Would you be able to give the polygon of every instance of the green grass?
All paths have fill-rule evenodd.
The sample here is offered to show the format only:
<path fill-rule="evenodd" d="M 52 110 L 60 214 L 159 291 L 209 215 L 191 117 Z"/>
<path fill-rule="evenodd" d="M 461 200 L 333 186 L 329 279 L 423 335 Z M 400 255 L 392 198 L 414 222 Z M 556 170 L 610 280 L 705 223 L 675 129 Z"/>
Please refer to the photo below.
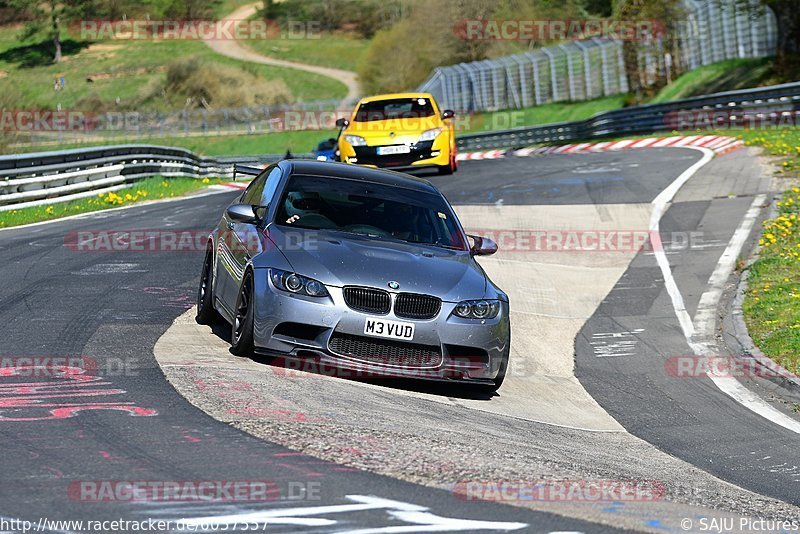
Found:
<path fill-rule="evenodd" d="M 474 114 L 468 118 L 457 118 L 457 130 L 462 133 L 477 132 L 570 121 L 574 121 L 586 119 L 598 113 L 622 107 L 625 99 L 624 95 L 619 95 L 581 102 L 561 102 L 514 110 L 509 110 Z"/>
<path fill-rule="evenodd" d="M 682 75 L 671 84 L 664 87 L 649 103 L 658 103 L 718 92 L 741 89 L 780 83 L 787 80 L 777 80 L 773 72 L 773 58 L 762 58 L 760 59 L 734 59 L 719 62 L 690 71 Z"/>
<path fill-rule="evenodd" d="M 795 175 L 800 168 L 800 130 L 793 128 L 782 128 L 780 129 L 742 130 L 733 130 L 726 132 L 720 132 L 736 136 L 744 140 L 745 144 L 751 146 L 760 146 L 764 148 L 767 154 L 782 157 L 781 170 L 784 174 Z"/>
<path fill-rule="evenodd" d="M 77 200 L 53 204 L 49 206 L 38 206 L 0 212 L 0 228 L 4 228 L 59 218 L 116 207 L 124 206 L 143 201 L 160 199 L 185 195 L 187 193 L 220 181 L 216 179 L 199 179 L 180 177 L 166 179 L 157 176 L 151 178 L 143 179 L 128 187 L 117 191 Z"/>
<path fill-rule="evenodd" d="M 765 354 L 795 374 L 800 373 L 800 188 L 793 187 L 784 194 L 779 205 L 779 213 L 776 218 L 765 222 L 761 241 L 761 256 L 750 268 L 747 293 L 743 306 L 744 316 L 749 332 L 755 343 Z"/>
<path fill-rule="evenodd" d="M 759 257 L 750 268 L 747 293 L 743 305 L 744 316 L 749 332 L 755 343 L 763 352 L 795 374 L 800 373 L 800 188 L 791 187 L 784 194 L 779 204 L 777 217 L 764 223 L 760 242 L 761 249 Z M 744 140 L 746 145 L 763 147 L 766 154 L 781 158 L 781 173 L 787 182 L 796 182 L 800 168 L 800 129 L 780 129 L 720 131 L 715 133 L 734 135 Z"/>
<path fill-rule="evenodd" d="M 40 146 L 7 148 L 8 152 L 17 153 L 45 151 L 117 144 L 142 144 L 168 146 L 184 148 L 191 150 L 198 154 L 212 156 L 259 155 L 264 154 L 282 154 L 289 150 L 295 153 L 309 153 L 319 142 L 336 135 L 338 131 L 319 130 L 321 131 L 294 131 L 263 134 L 219 136 L 180 137 L 168 138 L 138 138 L 127 141 L 102 142 L 102 141 L 78 144 L 63 144 Z"/>
<path fill-rule="evenodd" d="M 134 41 L 102 41 L 93 43 L 66 38 L 64 45 L 64 59 L 57 65 L 51 64 L 51 48 L 49 43 L 21 44 L 17 38 L 19 28 L 3 27 L 0 32 L 0 75 L 6 84 L 10 80 L 23 91 L 13 106 L 19 109 L 54 109 L 59 105 L 64 109 L 76 109 L 77 104 L 93 95 L 106 102 L 114 102 L 118 97 L 123 108 L 135 105 L 138 97 L 165 78 L 165 65 L 176 59 L 190 56 L 250 71 L 267 79 L 282 79 L 296 100 L 312 100 L 342 98 L 346 95 L 346 85 L 331 78 L 297 70 L 249 63 L 220 56 L 200 41 L 177 40 L 159 41 L 142 40 Z M 53 91 L 53 81 L 58 75 L 66 78 L 66 88 L 60 92 Z M 88 82 L 88 76 L 109 73 L 111 77 Z"/>
<path fill-rule="evenodd" d="M 218 20 L 219 19 L 231 13 L 240 7 L 244 5 L 251 4 L 253 0 L 222 0 L 214 9 L 215 14 Z"/>
<path fill-rule="evenodd" d="M 281 38 L 248 41 L 246 45 L 255 51 L 273 58 L 299 62 L 322 66 L 354 71 L 356 70 L 369 44 L 369 40 L 349 36 L 344 34 L 323 32 L 316 38 L 293 39 Z"/>

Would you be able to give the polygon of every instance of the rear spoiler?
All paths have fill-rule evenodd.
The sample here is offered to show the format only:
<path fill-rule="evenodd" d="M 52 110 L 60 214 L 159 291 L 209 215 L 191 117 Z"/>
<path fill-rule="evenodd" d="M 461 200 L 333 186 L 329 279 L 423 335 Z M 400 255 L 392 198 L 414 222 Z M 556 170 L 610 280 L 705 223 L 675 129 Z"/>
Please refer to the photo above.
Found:
<path fill-rule="evenodd" d="M 233 169 L 233 179 L 235 182 L 238 174 L 252 176 L 256 176 L 260 174 L 265 170 L 260 167 L 255 167 L 246 165 L 238 164 L 234 164 Z"/>

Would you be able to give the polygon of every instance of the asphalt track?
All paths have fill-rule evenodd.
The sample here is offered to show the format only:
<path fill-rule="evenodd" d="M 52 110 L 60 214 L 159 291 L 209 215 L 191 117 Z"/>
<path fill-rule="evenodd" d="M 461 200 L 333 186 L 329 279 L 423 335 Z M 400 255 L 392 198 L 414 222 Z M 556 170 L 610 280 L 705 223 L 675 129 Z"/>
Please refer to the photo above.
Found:
<path fill-rule="evenodd" d="M 0 232 L 3 286 L 0 292 L 3 356 L 11 359 L 40 356 L 80 358 L 95 362 L 102 380 L 88 392 L 60 378 L 38 378 L 39 391 L 21 391 L 23 379 L 4 377 L 0 444 L 6 458 L 0 495 L 0 516 L 37 522 L 44 517 L 52 520 L 183 519 L 302 507 L 353 505 L 357 508 L 314 516 L 328 521 L 315 531 L 351 531 L 413 524 L 412 519 L 422 523 L 416 531 L 430 531 L 428 517 L 400 519 L 403 513 L 418 512 L 409 505 L 423 506 L 437 516 L 465 520 L 501 522 L 492 530 L 523 527 L 530 532 L 613 530 L 579 521 L 488 502 L 467 501 L 442 490 L 436 490 L 343 467 L 268 444 L 218 422 L 183 400 L 164 378 L 152 356 L 153 346 L 175 318 L 193 304 L 202 253 L 148 252 L 81 253 L 64 246 L 70 232 L 95 230 L 210 229 L 234 194 L 219 194 L 169 203 L 155 204 L 44 225 Z M 315 498 L 251 504 L 111 501 L 99 502 L 82 501 L 73 484 L 83 481 L 222 481 L 268 481 L 289 498 L 290 485 L 314 483 Z M 314 531 L 312 522 L 271 519 L 270 532 Z M 355 496 L 378 497 L 411 504 L 356 507 Z M 84 410 L 72 417 L 52 416 L 52 410 L 83 404 Z M 459 523 L 452 530 L 480 531 L 481 523 Z M 136 407 L 145 415 L 128 415 Z"/>
<path fill-rule="evenodd" d="M 606 531 L 609 527 L 577 519 L 595 512 L 555 509 L 560 514 L 458 498 L 449 492 L 401 480 L 403 473 L 388 477 L 324 461 L 254 438 L 205 414 L 181 397 L 165 379 L 152 354 L 159 339 L 193 302 L 201 253 L 149 252 L 80 252 L 64 247 L 65 237 L 77 231 L 210 229 L 234 194 L 218 194 L 103 213 L 50 224 L 0 232 L 2 347 L 4 357 L 79 356 L 96 363 L 103 380 L 88 393 L 51 376 L 46 393 L 11 389 L 18 378 L 3 377 L 0 441 L 6 454 L 0 498 L 0 516 L 28 519 L 172 519 L 266 512 L 289 508 L 357 504 L 351 509 L 327 509 L 314 516 L 330 523 L 272 524 L 270 531 L 350 531 L 435 521 L 411 505 L 424 507 L 439 517 L 524 524 L 527 531 Z M 690 463 L 744 488 L 797 505 L 796 437 L 751 414 L 702 380 L 676 382 L 663 375 L 663 357 L 686 353 L 662 292 L 663 283 L 647 252 L 639 254 L 577 338 L 577 375 L 588 391 L 624 428 L 666 452 L 662 457 L 620 431 L 601 435 L 464 408 L 453 391 L 432 403 L 437 391 L 363 385 L 337 379 L 310 383 L 282 381 L 282 396 L 306 404 L 304 413 L 318 414 L 319 398 L 327 403 L 326 414 L 346 429 L 392 423 L 410 433 L 417 427 L 433 434 L 438 427 L 473 442 L 483 439 L 501 446 L 517 445 L 524 460 L 536 457 L 557 473 L 567 464 L 582 476 L 632 476 L 651 467 L 646 459 L 627 456 L 639 446 L 661 469 L 713 487 L 721 503 L 733 495 L 742 503 L 759 500 L 685 467 Z M 610 154 L 526 158 L 464 163 L 455 178 L 433 178 L 455 205 L 482 209 L 503 206 L 585 206 L 604 215 L 604 204 L 647 204 L 700 156 L 691 151 L 663 149 Z M 74 482 L 90 480 L 268 480 L 284 491 L 292 484 L 319 483 L 319 499 L 260 503 L 90 502 L 74 497 Z M 706 238 L 726 243 L 752 199 L 692 199 L 671 206 L 661 232 L 704 228 Z M 628 322 L 644 330 L 639 342 L 642 352 L 622 360 L 594 356 L 591 335 Z M 697 297 L 721 250 L 710 248 L 698 257 L 696 249 L 669 258 L 686 265 L 674 273 Z M 627 516 L 625 526 L 646 528 L 649 516 Z M 505 452 L 512 473 L 518 473 L 512 448 Z M 409 448 L 405 469 L 414 471 L 414 448 Z M 613 512 L 605 511 L 597 519 L 614 525 Z M 55 408 L 85 407 L 70 417 Z M 215 389 L 214 382 L 200 381 L 197 388 Z M 392 499 L 395 503 L 365 502 L 367 498 Z M 464 523 L 459 530 L 477 530 L 481 525 Z M 240 391 L 233 401 L 242 402 L 249 392 Z M 714 508 L 713 498 L 700 505 Z M 776 457 L 774 464 L 756 459 Z M 673 462 L 671 454 L 689 463 Z"/>

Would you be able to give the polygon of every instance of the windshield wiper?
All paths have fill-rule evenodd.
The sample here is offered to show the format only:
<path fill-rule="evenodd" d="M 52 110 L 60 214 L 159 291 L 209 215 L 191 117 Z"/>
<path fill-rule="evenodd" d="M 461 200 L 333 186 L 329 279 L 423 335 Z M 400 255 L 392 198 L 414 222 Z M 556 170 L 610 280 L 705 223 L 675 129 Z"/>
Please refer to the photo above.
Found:
<path fill-rule="evenodd" d="M 435 242 L 429 242 L 419 241 L 405 240 L 408 242 L 414 244 L 428 245 L 451 250 L 463 250 L 462 248 L 452 245 L 442 243 L 437 241 Z"/>

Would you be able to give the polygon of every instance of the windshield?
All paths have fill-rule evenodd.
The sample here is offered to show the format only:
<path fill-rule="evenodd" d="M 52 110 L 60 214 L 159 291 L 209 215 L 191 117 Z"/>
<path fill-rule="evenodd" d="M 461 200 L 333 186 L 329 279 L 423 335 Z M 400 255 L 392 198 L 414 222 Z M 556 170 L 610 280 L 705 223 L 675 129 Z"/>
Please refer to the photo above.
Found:
<path fill-rule="evenodd" d="M 408 119 L 429 117 L 434 115 L 433 107 L 429 99 L 425 98 L 402 98 L 398 99 L 394 99 L 374 101 L 362 103 L 355 114 L 354 121 L 359 122 L 364 122 L 385 120 L 392 119 Z"/>
<path fill-rule="evenodd" d="M 282 197 L 276 219 L 277 224 L 299 228 L 337 231 L 377 238 L 386 238 L 461 250 L 466 250 L 464 239 L 450 207 L 441 195 L 434 194 L 374 183 L 328 177 L 296 175 L 291 178 Z"/>

